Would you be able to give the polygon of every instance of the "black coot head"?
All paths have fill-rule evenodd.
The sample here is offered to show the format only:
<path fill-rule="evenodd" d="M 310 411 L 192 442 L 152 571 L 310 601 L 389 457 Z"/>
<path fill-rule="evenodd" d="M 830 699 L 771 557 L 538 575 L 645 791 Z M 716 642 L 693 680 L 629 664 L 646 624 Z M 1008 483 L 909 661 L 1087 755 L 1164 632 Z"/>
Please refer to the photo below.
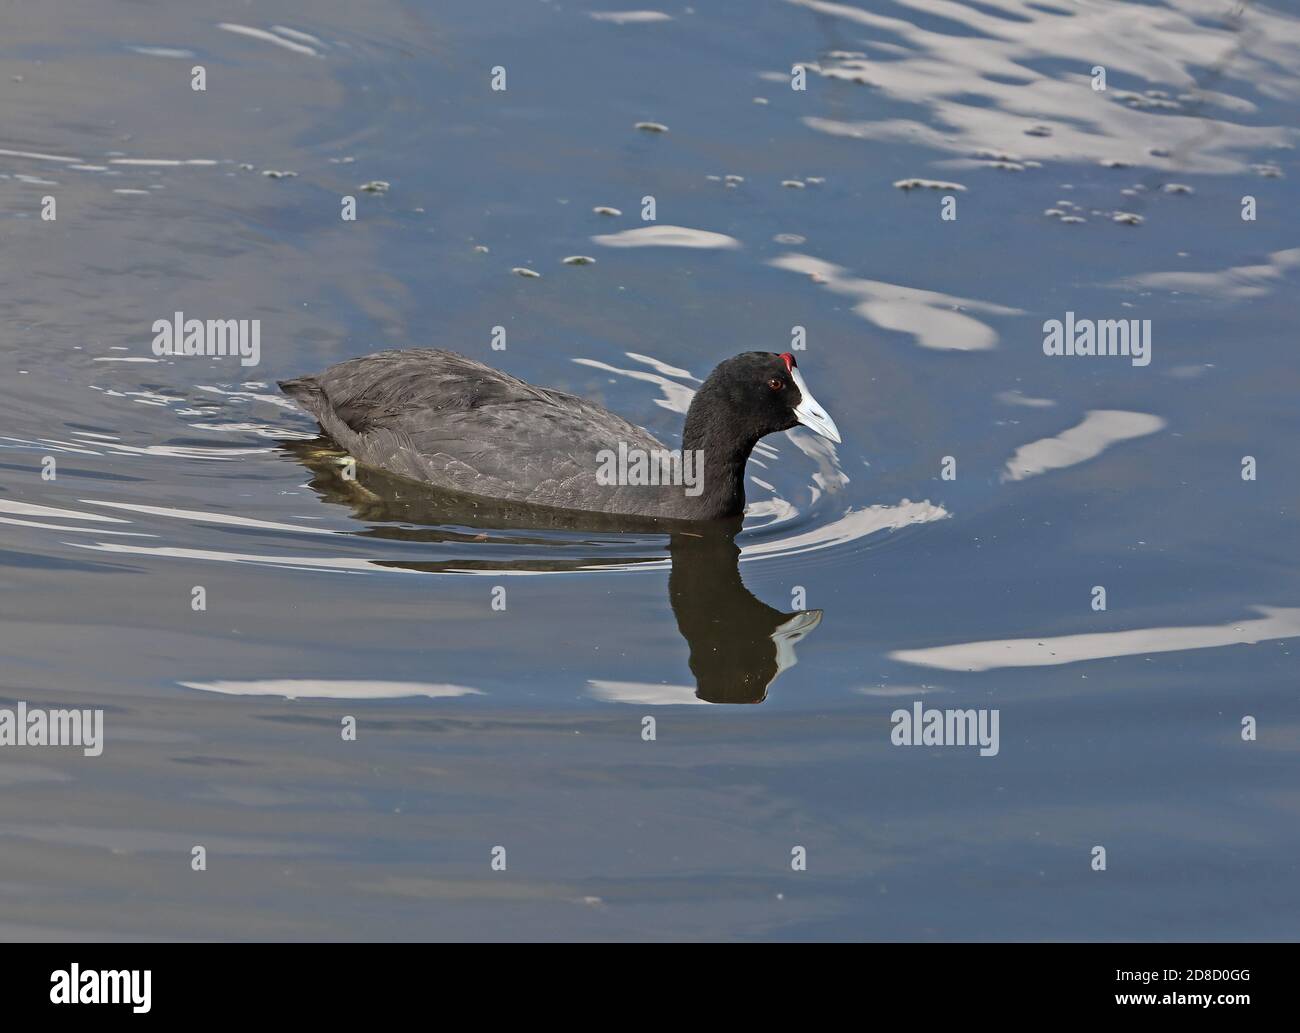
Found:
<path fill-rule="evenodd" d="M 746 352 L 727 360 L 717 366 L 701 390 L 716 418 L 725 418 L 739 437 L 755 440 L 767 434 L 787 430 L 801 424 L 838 443 L 841 438 L 835 423 L 813 397 L 799 370 L 794 356 L 790 353 Z"/>

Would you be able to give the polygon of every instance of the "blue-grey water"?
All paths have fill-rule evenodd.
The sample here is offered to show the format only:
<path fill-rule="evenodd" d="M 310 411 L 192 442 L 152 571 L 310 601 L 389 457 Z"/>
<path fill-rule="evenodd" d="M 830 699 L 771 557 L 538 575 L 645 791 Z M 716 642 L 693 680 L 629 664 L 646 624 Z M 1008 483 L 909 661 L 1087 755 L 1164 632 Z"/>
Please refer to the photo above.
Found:
<path fill-rule="evenodd" d="M 9 939 L 1291 939 L 1300 907 L 1298 397 L 1300 14 L 1292 3 L 708 0 L 638 9 L 519 0 L 184 2 L 51 0 L 7 7 L 0 19 L 0 706 L 102 708 L 105 750 L 0 745 L 0 936 Z M 274 384 L 383 347 L 448 346 L 534 382 L 589 396 L 673 442 L 692 391 L 718 360 L 742 350 L 788 351 L 803 327 L 799 366 L 845 439 L 836 446 L 801 429 L 767 439 L 749 466 L 749 515 L 735 545 L 635 534 L 489 526 L 418 510 L 345 478 L 314 425 Z M 260 320 L 260 362 L 154 354 L 152 325 L 174 316 Z M 997 711 L 999 748 L 893 745 L 892 713 L 914 705 Z M 1045 321 L 1150 320 L 1150 358 L 1044 354 Z M 796 644 L 770 635 L 802 609 Z"/>

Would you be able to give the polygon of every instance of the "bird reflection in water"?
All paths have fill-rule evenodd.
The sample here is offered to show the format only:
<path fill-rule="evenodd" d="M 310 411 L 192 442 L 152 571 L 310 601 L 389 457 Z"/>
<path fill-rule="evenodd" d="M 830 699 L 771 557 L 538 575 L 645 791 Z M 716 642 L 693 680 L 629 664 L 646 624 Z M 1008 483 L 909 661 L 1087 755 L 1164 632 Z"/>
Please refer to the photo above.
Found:
<path fill-rule="evenodd" d="M 668 582 L 669 597 L 679 631 L 686 640 L 698 699 L 710 703 L 749 704 L 762 702 L 776 677 L 796 662 L 795 645 L 821 623 L 822 610 L 783 612 L 762 602 L 745 587 L 739 571 L 740 548 L 734 542 L 743 522 L 739 518 L 705 525 L 564 511 L 437 490 L 352 463 L 331 441 L 323 439 L 283 442 L 281 448 L 311 471 L 310 487 L 325 501 L 346 506 L 356 519 L 370 526 L 358 535 L 423 543 L 493 543 L 526 546 L 572 546 L 574 542 L 545 536 L 546 531 L 629 534 L 628 544 L 640 550 L 638 555 L 595 556 L 489 560 L 467 556 L 453 560 L 375 561 L 379 564 L 432 573 L 479 571 L 582 571 L 607 566 L 625 567 L 661 561 L 662 536 L 667 535 L 671 570 Z M 513 531 L 489 538 L 485 531 Z"/>

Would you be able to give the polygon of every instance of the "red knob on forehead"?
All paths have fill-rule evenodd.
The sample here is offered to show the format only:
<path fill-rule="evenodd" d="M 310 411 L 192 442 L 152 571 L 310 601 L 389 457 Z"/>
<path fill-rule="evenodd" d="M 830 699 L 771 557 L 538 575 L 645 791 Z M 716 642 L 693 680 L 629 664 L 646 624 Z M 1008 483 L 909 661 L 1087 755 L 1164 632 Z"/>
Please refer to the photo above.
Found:
<path fill-rule="evenodd" d="M 787 352 L 788 353 L 782 353 L 779 357 L 784 360 L 788 371 L 792 371 L 797 364 L 793 355 Z"/>

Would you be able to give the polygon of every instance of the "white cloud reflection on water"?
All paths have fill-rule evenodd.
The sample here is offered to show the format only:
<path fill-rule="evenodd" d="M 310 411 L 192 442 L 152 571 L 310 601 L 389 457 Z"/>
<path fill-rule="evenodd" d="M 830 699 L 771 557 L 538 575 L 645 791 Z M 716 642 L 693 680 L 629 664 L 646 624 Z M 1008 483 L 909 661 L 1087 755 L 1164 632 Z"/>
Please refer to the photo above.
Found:
<path fill-rule="evenodd" d="M 1265 263 L 1236 266 L 1209 272 L 1177 271 L 1148 273 L 1133 277 L 1116 285 L 1163 289 L 1175 292 L 1196 294 L 1226 300 L 1243 300 L 1267 296 L 1282 286 L 1285 278 L 1300 267 L 1300 247 L 1272 252 Z"/>
<path fill-rule="evenodd" d="M 322 56 L 315 48 L 297 40 L 307 40 L 318 46 L 325 46 L 320 40 L 308 34 L 278 26 L 273 27 L 274 31 L 232 23 L 219 23 L 217 27 L 225 31 L 269 43 L 298 54 L 316 57 Z"/>
<path fill-rule="evenodd" d="M 608 234 L 596 235 L 591 238 L 593 242 L 609 247 L 627 248 L 653 246 L 695 249 L 738 249 L 742 245 L 734 238 L 721 233 L 665 224 L 635 228 Z"/>
<path fill-rule="evenodd" d="M 880 281 L 851 277 L 841 266 L 807 255 L 790 253 L 769 261 L 771 266 L 809 276 L 832 292 L 858 299 L 853 312 L 881 328 L 909 334 L 920 347 L 942 350 L 976 351 L 994 348 L 998 342 L 998 334 L 991 326 L 958 309 L 1003 316 L 1023 315 L 1022 309 Z"/>
<path fill-rule="evenodd" d="M 209 682 L 181 681 L 180 685 L 197 690 L 228 695 L 251 696 L 277 696 L 289 699 L 318 699 L 363 700 L 409 698 L 413 697 L 450 698 L 484 694 L 481 690 L 461 685 L 371 680 L 278 679 L 261 679 L 245 681 L 218 680 Z"/>
<path fill-rule="evenodd" d="M 1054 470 L 1076 465 L 1095 458 L 1116 443 L 1152 434 L 1164 428 L 1167 423 L 1159 417 L 1143 413 L 1112 410 L 1095 410 L 1089 412 L 1081 423 L 1053 437 L 1040 439 L 1020 447 L 1008 462 L 1001 478 L 1005 481 L 1016 481 Z"/>
<path fill-rule="evenodd" d="M 672 705 L 695 704 L 708 705 L 707 701 L 697 698 L 695 686 L 600 680 L 593 679 L 588 681 L 589 695 L 601 701 L 645 705 Z"/>
<path fill-rule="evenodd" d="M 1011 0 L 986 0 L 978 9 L 948 2 L 900 0 L 898 16 L 820 0 L 786 0 L 829 20 L 830 33 L 851 32 L 846 45 L 867 47 L 829 62 L 803 61 L 808 70 L 836 80 L 863 83 L 890 100 L 914 103 L 927 109 L 918 120 L 895 117 L 855 121 L 806 115 L 804 125 L 825 134 L 885 142 L 917 144 L 968 157 L 990 147 L 1034 160 L 1092 163 L 1114 157 L 1135 165 L 1212 173 L 1245 172 L 1254 150 L 1293 147 L 1300 134 L 1293 126 L 1248 125 L 1226 119 L 1255 115 L 1257 105 L 1227 89 L 1253 90 L 1282 102 L 1300 98 L 1300 19 L 1257 4 L 1251 7 L 1240 32 L 1223 18 L 1231 7 L 1220 0 L 1182 0 L 1175 10 L 1163 5 L 1108 2 L 1049 9 Z M 1094 93 L 1089 80 L 1093 63 L 1105 64 L 1109 88 Z M 1198 80 L 1209 81 L 1204 69 L 1222 69 L 1214 91 L 1198 89 Z M 1166 86 L 1163 98 L 1132 92 L 1154 85 Z M 1213 137 L 1202 132 L 1207 111 L 1216 117 Z M 1060 63 L 1078 71 L 1061 73 L 1044 67 Z M 935 18 L 954 27 L 949 32 L 934 29 Z M 1046 123 L 1049 136 L 1025 133 Z M 910 21 L 909 7 L 929 16 Z M 1179 149 L 1196 138 L 1195 151 Z M 866 28 L 874 38 L 858 42 Z"/>
<path fill-rule="evenodd" d="M 1257 606 L 1254 610 L 1265 615 L 1257 619 L 1210 626 L 1162 627 L 1050 637 L 979 641 L 918 649 L 896 650 L 887 655 L 897 661 L 952 671 L 985 671 L 998 668 L 1052 666 L 1088 660 L 1218 647 L 1300 636 L 1300 609 Z"/>

